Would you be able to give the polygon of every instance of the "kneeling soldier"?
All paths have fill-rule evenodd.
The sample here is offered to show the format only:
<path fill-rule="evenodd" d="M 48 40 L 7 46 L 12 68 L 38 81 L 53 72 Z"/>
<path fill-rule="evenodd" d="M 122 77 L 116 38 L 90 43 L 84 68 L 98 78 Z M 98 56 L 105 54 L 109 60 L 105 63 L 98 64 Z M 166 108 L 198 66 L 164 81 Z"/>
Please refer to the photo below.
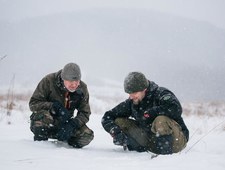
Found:
<path fill-rule="evenodd" d="M 65 65 L 63 69 L 55 73 L 52 73 L 46 76 L 40 81 L 31 98 L 29 104 L 30 110 L 34 113 L 30 116 L 31 122 L 30 130 L 34 133 L 34 141 L 48 140 L 48 138 L 58 139 L 60 141 L 65 141 L 70 145 L 76 148 L 81 148 L 89 144 L 94 138 L 94 134 L 92 130 L 87 127 L 86 124 L 89 120 L 89 117 L 91 113 L 89 103 L 89 95 L 88 91 L 87 86 L 81 79 L 81 74 L 80 69 L 78 65 L 74 63 L 70 63 Z M 77 114 L 75 116 L 74 111 L 77 110 Z"/>
<path fill-rule="evenodd" d="M 189 137 L 189 132 L 181 116 L 182 112 L 182 108 L 180 103 L 174 94 L 166 88 L 160 87 L 152 81 L 147 80 L 145 76 L 139 72 L 130 72 L 124 80 L 124 91 L 129 94 L 129 98 L 104 114 L 102 121 L 102 125 L 107 132 L 113 137 L 113 141 L 115 145 L 120 145 L 128 148 L 128 150 L 134 150 L 139 152 L 148 151 L 158 154 L 170 154 L 179 152 L 185 147 Z"/>

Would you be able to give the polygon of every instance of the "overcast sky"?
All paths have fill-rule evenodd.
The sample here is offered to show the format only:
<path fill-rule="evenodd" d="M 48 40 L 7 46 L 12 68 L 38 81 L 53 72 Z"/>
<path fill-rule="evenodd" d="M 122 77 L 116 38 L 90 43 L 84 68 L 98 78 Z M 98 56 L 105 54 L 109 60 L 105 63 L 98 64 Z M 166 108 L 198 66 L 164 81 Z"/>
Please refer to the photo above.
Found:
<path fill-rule="evenodd" d="M 100 8 L 104 7 L 113 8 L 145 8 L 152 9 L 163 12 L 172 13 L 176 15 L 192 18 L 209 22 L 219 27 L 225 28 L 225 0 L 81 0 L 21 0 L 0 0 L 0 19 L 11 21 L 19 20 L 24 18 L 43 15 L 66 12 L 91 8 Z"/>
<path fill-rule="evenodd" d="M 106 78 L 119 81 L 121 83 L 128 71 L 142 71 L 152 80 L 160 85 L 165 86 L 177 93 L 179 98 L 186 99 L 196 99 L 217 100 L 224 99 L 225 93 L 223 86 L 225 69 L 224 65 L 225 23 L 224 14 L 225 4 L 225 0 L 121 0 L 28 0 L 0 0 L 0 59 L 7 53 L 7 58 L 1 60 L 0 65 L 0 82 L 1 90 L 4 84 L 7 88 L 12 78 L 16 74 L 16 81 L 18 86 L 21 82 L 21 87 L 25 88 L 37 83 L 45 74 L 59 70 L 68 62 L 77 62 L 82 68 L 82 79 L 93 85 L 98 78 Z"/>

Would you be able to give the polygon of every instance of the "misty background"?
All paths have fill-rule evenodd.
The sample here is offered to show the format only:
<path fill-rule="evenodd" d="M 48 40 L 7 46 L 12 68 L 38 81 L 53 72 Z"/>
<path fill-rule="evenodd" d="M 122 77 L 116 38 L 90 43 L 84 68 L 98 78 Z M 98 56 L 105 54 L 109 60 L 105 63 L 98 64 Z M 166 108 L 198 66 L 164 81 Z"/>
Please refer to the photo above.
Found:
<path fill-rule="evenodd" d="M 160 0 L 155 1 L 151 0 L 127 0 L 121 1 L 85 0 L 81 2 L 74 0 L 61 1 L 57 0 L 25 0 L 15 1 L 0 0 L 0 58 L 7 55 L 0 63 L 0 86 L 1 90 L 7 89 L 15 74 L 15 88 L 33 90 L 42 77 L 49 73 L 57 71 L 69 62 L 75 62 L 81 67 L 83 80 L 90 86 L 116 86 L 122 89 L 124 77 L 131 71 L 141 71 L 151 80 L 162 86 L 169 88 L 183 101 L 225 101 L 225 95 L 225 47 L 225 0 L 191 0 L 187 2 L 183 0 L 170 0 L 166 1 Z"/>

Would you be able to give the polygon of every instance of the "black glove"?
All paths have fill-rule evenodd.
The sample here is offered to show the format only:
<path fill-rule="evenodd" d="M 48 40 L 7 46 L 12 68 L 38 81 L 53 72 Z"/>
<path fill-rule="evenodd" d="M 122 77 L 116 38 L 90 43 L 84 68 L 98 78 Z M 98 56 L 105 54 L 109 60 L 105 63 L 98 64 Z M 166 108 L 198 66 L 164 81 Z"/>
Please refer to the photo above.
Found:
<path fill-rule="evenodd" d="M 60 102 L 56 101 L 57 102 L 53 102 L 52 107 L 50 111 L 53 116 L 59 117 L 59 120 L 62 122 L 60 123 L 64 123 L 68 121 L 71 117 L 68 111 Z"/>
<path fill-rule="evenodd" d="M 121 130 L 118 126 L 113 127 L 110 131 L 110 133 L 113 138 L 113 143 L 116 145 L 126 146 L 127 144 L 127 137 Z"/>
<path fill-rule="evenodd" d="M 60 129 L 58 133 L 57 134 L 57 139 L 60 141 L 67 141 L 70 137 L 71 139 L 71 137 L 74 132 L 78 127 L 74 120 L 75 119 L 70 119 L 70 120 L 63 124 Z"/>

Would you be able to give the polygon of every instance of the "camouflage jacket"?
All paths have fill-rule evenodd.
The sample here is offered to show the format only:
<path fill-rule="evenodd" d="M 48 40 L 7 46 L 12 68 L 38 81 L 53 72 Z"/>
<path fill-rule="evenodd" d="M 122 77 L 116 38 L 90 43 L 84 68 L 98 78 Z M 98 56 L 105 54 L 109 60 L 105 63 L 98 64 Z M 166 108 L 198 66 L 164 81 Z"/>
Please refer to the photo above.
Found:
<path fill-rule="evenodd" d="M 172 92 L 167 89 L 163 87 L 159 87 L 158 85 L 153 82 L 150 82 L 146 92 L 146 94 L 142 101 L 137 105 L 134 105 L 131 99 L 128 99 L 123 102 L 119 104 L 111 110 L 107 111 L 104 115 L 102 119 L 102 124 L 104 128 L 107 132 L 109 132 L 111 128 L 115 126 L 115 119 L 119 117 L 131 118 L 136 120 L 140 127 L 141 127 L 147 131 L 150 131 L 150 127 L 155 118 L 159 115 L 164 115 L 176 121 L 181 127 L 183 132 L 188 140 L 189 136 L 189 132 L 181 116 L 182 114 L 182 108 L 180 103 L 176 97 Z M 144 115 L 147 111 L 150 115 L 147 119 Z"/>
<path fill-rule="evenodd" d="M 49 111 L 51 109 L 53 102 L 59 101 L 62 105 L 65 105 L 66 100 L 69 100 L 69 108 L 67 108 L 67 109 L 71 115 L 71 117 L 74 116 L 74 120 L 78 125 L 78 127 L 80 127 L 87 123 L 89 121 L 89 117 L 91 113 L 89 103 L 89 93 L 87 87 L 87 85 L 82 81 L 80 81 L 80 84 L 76 91 L 72 93 L 67 91 L 63 84 L 63 80 L 61 78 L 61 70 L 57 72 L 49 74 L 42 79 L 39 83 L 34 92 L 29 102 L 30 111 L 38 113 L 41 110 L 45 110 Z M 75 109 L 77 110 L 77 114 L 75 116 L 74 113 Z M 65 95 L 68 94 L 67 98 Z"/>

